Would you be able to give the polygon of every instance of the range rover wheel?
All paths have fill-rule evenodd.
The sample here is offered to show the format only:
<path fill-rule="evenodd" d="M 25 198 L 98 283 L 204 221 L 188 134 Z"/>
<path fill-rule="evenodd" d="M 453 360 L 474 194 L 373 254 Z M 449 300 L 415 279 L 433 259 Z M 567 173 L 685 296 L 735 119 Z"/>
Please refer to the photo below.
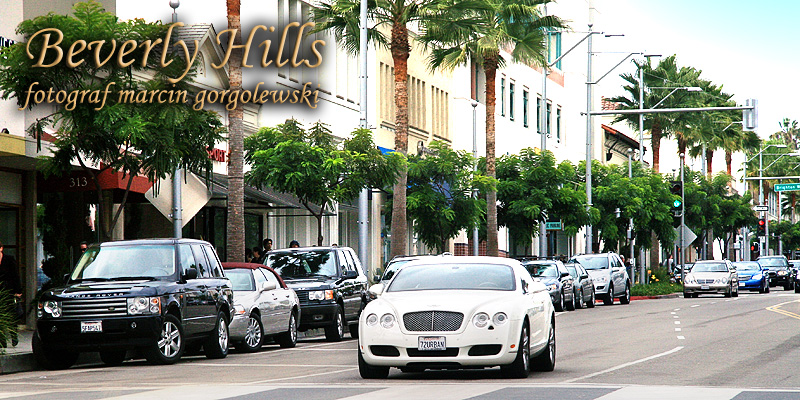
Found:
<path fill-rule="evenodd" d="M 501 366 L 501 374 L 507 378 L 527 378 L 530 371 L 530 338 L 527 324 L 525 324 L 522 329 L 516 358 L 513 363 L 507 366 Z"/>
<path fill-rule="evenodd" d="M 360 350 L 358 352 L 358 362 L 359 372 L 360 376 L 364 379 L 384 379 L 388 377 L 389 373 L 389 367 L 379 366 L 373 366 L 366 363 Z"/>
<path fill-rule="evenodd" d="M 79 354 L 75 352 L 53 350 L 46 348 L 39 337 L 38 332 L 34 332 L 32 340 L 32 349 L 35 359 L 39 366 L 49 370 L 66 369 L 72 366 L 77 360 Z"/>
<path fill-rule="evenodd" d="M 603 301 L 604 305 L 613 305 L 614 301 L 613 292 L 613 285 L 609 285 L 607 295 L 604 296 Z"/>
<path fill-rule="evenodd" d="M 118 351 L 99 351 L 100 358 L 103 363 L 109 366 L 116 366 L 120 365 L 124 362 L 126 358 L 127 352 L 126 350 L 120 350 Z"/>
<path fill-rule="evenodd" d="M 185 344 L 183 330 L 180 321 L 174 315 L 168 314 L 163 319 L 161 333 L 158 339 L 145 350 L 145 357 L 150 363 L 164 365 L 173 364 L 179 360 L 184 352 Z"/>
<path fill-rule="evenodd" d="M 295 312 L 291 312 L 288 329 L 288 330 L 276 336 L 276 340 L 280 347 L 285 348 L 292 348 L 296 346 L 298 336 L 297 321 Z"/>
<path fill-rule="evenodd" d="M 326 340 L 332 342 L 336 342 L 341 341 L 344 335 L 344 318 L 342 312 L 341 306 L 337 305 L 335 308 L 333 317 L 335 322 L 331 325 L 325 327 L 325 332 Z"/>
<path fill-rule="evenodd" d="M 227 356 L 229 348 L 229 335 L 227 319 L 224 313 L 220 312 L 217 317 L 215 327 L 206 340 L 204 347 L 206 357 L 210 359 L 219 359 L 224 358 Z"/>
<path fill-rule="evenodd" d="M 247 329 L 243 340 L 237 344 L 237 349 L 248 353 L 257 351 L 261 348 L 264 341 L 264 337 L 263 326 L 259 315 L 255 314 L 249 316 Z"/>

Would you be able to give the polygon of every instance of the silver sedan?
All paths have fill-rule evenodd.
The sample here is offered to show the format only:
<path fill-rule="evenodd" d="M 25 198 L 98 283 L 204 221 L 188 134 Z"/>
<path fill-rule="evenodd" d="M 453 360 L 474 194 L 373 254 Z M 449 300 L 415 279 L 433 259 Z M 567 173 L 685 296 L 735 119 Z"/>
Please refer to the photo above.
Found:
<path fill-rule="evenodd" d="M 717 261 L 713 260 L 697 261 L 692 267 L 690 271 L 686 276 L 684 284 L 684 298 L 696 297 L 701 293 L 722 293 L 726 297 L 738 297 L 738 276 L 735 268 L 730 261 L 726 260 Z"/>
<path fill-rule="evenodd" d="M 297 329 L 300 318 L 299 301 L 294 291 L 286 286 L 280 277 L 270 268 L 260 264 L 246 263 L 223 263 L 225 274 L 232 282 L 234 294 L 234 315 L 229 327 L 231 341 L 238 350 L 249 352 L 258 351 L 268 337 L 273 337 L 281 347 L 295 347 L 297 340 Z"/>

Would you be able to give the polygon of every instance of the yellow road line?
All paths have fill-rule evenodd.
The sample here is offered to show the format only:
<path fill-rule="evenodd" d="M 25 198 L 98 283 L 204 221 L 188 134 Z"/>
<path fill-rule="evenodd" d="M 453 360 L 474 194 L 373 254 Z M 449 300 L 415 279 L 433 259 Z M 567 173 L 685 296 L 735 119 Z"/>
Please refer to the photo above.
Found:
<path fill-rule="evenodd" d="M 800 302 L 800 300 L 795 300 L 786 302 L 771 306 L 766 308 L 766 310 L 781 314 L 786 316 L 800 320 L 800 315 L 786 310 L 780 309 L 780 307 L 786 304 L 795 303 Z"/>

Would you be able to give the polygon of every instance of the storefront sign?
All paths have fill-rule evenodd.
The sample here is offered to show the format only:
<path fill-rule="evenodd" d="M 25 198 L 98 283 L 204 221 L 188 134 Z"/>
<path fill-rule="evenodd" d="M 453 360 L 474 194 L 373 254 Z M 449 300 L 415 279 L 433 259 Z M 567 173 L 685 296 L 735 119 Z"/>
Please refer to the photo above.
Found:
<path fill-rule="evenodd" d="M 225 150 L 221 149 L 214 148 L 210 150 L 208 150 L 209 156 L 213 161 L 222 162 L 227 162 L 227 155 Z"/>

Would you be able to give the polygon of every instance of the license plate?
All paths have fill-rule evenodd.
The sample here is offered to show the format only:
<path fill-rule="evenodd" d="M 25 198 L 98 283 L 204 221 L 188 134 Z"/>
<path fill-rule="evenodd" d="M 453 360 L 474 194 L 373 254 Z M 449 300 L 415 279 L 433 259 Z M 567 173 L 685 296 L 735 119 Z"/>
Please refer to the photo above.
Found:
<path fill-rule="evenodd" d="M 745 286 L 745 282 L 741 281 L 740 280 L 739 285 L 740 287 L 744 287 Z"/>
<path fill-rule="evenodd" d="M 435 337 L 418 337 L 418 351 L 425 351 L 446 350 L 446 340 L 444 336 L 439 336 Z"/>
<path fill-rule="evenodd" d="M 701 290 L 709 290 L 710 288 L 710 286 L 708 285 L 701 285 Z"/>
<path fill-rule="evenodd" d="M 81 324 L 81 333 L 102 332 L 102 321 L 82 321 Z"/>

